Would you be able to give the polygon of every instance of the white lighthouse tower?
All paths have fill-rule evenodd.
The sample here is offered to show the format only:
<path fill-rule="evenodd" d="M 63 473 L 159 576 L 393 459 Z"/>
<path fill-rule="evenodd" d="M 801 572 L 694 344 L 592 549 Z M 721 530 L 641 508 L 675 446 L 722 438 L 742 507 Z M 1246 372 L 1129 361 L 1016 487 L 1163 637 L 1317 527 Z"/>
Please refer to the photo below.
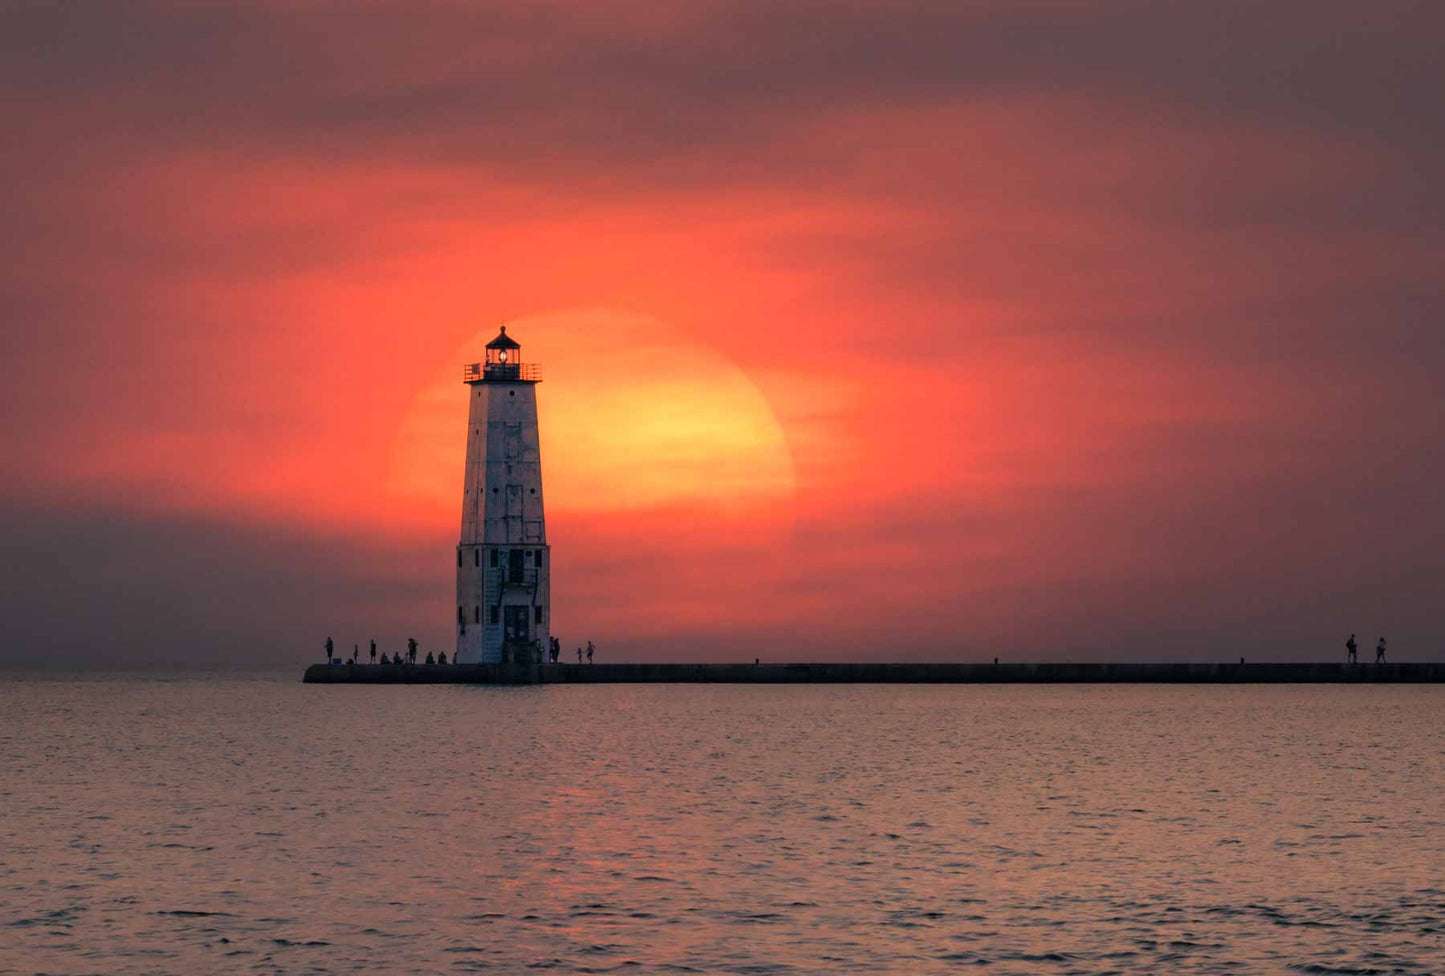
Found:
<path fill-rule="evenodd" d="M 533 657 L 536 647 L 547 648 L 550 631 L 550 553 L 546 542 L 536 390 L 540 377 L 537 365 L 521 363 L 520 345 L 502 330 L 485 348 L 485 362 L 467 365 L 464 372 L 470 403 L 460 541 L 457 550 L 457 639 L 455 659 L 458 663 L 541 663 Z"/>

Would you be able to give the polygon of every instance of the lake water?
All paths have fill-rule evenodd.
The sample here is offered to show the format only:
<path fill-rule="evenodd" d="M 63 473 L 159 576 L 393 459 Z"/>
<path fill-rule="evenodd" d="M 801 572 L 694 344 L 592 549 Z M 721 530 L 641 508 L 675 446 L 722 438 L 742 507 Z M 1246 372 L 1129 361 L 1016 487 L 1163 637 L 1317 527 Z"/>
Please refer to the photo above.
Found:
<path fill-rule="evenodd" d="M 1445 688 L 1314 686 L 552 686 L 541 688 L 302 686 L 293 675 L 0 681 L 0 973 L 608 972 L 639 973 L 1445 973 Z"/>

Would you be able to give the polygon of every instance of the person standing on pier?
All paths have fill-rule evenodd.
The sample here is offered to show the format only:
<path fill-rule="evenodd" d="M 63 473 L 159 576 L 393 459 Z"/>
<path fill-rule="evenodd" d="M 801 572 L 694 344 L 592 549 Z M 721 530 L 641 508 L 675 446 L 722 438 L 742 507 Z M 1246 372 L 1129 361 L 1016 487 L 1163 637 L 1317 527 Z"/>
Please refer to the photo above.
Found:
<path fill-rule="evenodd" d="M 1347 653 L 1347 662 L 1350 664 L 1357 664 L 1357 649 L 1356 636 L 1353 632 L 1346 643 Z"/>
<path fill-rule="evenodd" d="M 329 635 L 325 642 L 326 663 L 330 664 L 333 658 L 334 646 L 332 638 Z"/>
<path fill-rule="evenodd" d="M 370 642 L 370 660 L 374 666 L 377 662 L 377 648 L 375 640 L 373 638 Z"/>
<path fill-rule="evenodd" d="M 583 657 L 583 651 L 580 645 L 577 649 L 577 655 L 578 663 L 581 664 Z"/>
<path fill-rule="evenodd" d="M 417 656 L 418 642 L 413 638 L 408 638 L 408 662 L 412 664 L 416 663 Z"/>
<path fill-rule="evenodd" d="M 586 655 L 587 663 L 589 664 L 593 663 L 593 658 L 595 650 L 595 646 L 593 642 L 589 640 L 586 646 Z"/>
<path fill-rule="evenodd" d="M 1381 637 L 1377 645 L 1375 663 L 1380 664 L 1386 663 L 1386 642 L 1385 638 Z"/>

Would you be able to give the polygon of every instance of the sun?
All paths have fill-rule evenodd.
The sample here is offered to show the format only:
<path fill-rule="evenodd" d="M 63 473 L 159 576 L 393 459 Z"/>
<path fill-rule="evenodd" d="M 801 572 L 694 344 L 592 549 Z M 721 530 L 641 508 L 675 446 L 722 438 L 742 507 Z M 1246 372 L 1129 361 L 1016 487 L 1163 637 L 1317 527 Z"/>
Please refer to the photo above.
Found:
<path fill-rule="evenodd" d="M 682 329 L 645 316 L 606 308 L 581 308 L 534 315 L 507 322 L 508 333 L 521 343 L 523 360 L 540 366 L 539 415 L 549 523 L 560 518 L 624 518 L 661 513 L 784 529 L 792 527 L 796 487 L 793 463 L 786 438 L 766 399 L 740 366 Z M 467 403 L 461 379 L 463 364 L 477 361 L 498 328 L 489 324 L 440 364 L 434 378 L 417 392 L 393 440 L 387 483 L 389 496 L 424 521 L 459 516 Z"/>

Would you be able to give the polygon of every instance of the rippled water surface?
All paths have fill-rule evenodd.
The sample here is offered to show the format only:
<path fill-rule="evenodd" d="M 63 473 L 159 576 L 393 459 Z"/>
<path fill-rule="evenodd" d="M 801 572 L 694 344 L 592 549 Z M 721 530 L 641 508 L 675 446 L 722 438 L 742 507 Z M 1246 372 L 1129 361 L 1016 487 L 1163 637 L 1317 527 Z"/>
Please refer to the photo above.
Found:
<path fill-rule="evenodd" d="M 0 972 L 108 973 L 307 972 L 945 973 L 1445 972 L 1445 689 L 1426 687 L 557 686 L 526 688 L 300 686 L 294 675 L 0 681 Z"/>

